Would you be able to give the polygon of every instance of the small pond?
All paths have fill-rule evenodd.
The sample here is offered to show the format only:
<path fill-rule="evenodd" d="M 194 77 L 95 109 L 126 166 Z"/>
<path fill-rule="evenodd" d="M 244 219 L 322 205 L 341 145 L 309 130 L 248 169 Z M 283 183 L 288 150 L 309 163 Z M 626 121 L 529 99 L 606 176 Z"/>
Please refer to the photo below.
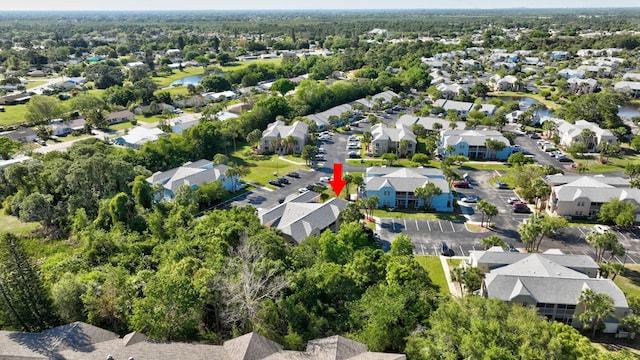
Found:
<path fill-rule="evenodd" d="M 169 87 L 178 86 L 176 85 L 186 86 L 190 84 L 194 85 L 198 85 L 203 77 L 206 75 L 202 74 L 197 74 L 199 75 L 193 75 L 182 78 L 170 83 Z"/>

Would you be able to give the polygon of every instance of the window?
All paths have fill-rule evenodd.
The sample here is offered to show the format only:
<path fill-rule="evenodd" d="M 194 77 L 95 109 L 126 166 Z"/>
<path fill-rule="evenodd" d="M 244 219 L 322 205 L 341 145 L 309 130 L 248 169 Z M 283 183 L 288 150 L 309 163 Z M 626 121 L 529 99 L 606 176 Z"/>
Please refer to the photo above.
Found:
<path fill-rule="evenodd" d="M 582 216 L 583 212 L 581 211 L 576 211 L 575 214 L 575 216 Z"/>
<path fill-rule="evenodd" d="M 383 195 L 387 196 L 390 195 L 390 191 L 383 191 Z"/>
<path fill-rule="evenodd" d="M 586 204 L 583 202 L 578 202 L 577 205 L 578 207 L 582 207 Z"/>

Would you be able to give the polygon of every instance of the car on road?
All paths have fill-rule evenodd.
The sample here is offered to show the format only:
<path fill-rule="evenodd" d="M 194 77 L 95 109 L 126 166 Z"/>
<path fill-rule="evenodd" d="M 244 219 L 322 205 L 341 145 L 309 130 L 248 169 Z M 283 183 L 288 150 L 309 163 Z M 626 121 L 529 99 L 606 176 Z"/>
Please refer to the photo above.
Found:
<path fill-rule="evenodd" d="M 521 203 L 515 203 L 518 205 L 513 206 L 513 212 L 516 213 L 531 213 L 531 211 L 529 207 L 525 204 Z"/>
<path fill-rule="evenodd" d="M 440 251 L 441 255 L 446 256 L 452 256 L 454 255 L 454 251 L 450 248 L 448 247 L 447 243 L 443 241 L 440 245 Z"/>
<path fill-rule="evenodd" d="M 268 182 L 269 184 L 275 186 L 280 187 L 284 186 L 280 183 L 279 179 L 272 179 L 274 180 L 269 180 Z"/>
<path fill-rule="evenodd" d="M 462 198 L 461 201 L 467 203 L 475 203 L 479 201 L 480 200 L 479 197 L 473 195 L 469 195 Z"/>
<path fill-rule="evenodd" d="M 454 181 L 453 184 L 454 187 L 459 188 L 468 188 L 470 187 L 468 182 L 466 181 Z"/>
<path fill-rule="evenodd" d="M 608 226 L 604 225 L 602 225 L 598 224 L 594 226 L 594 230 L 598 233 L 602 234 L 606 233 L 610 231 L 610 229 Z"/>
<path fill-rule="evenodd" d="M 287 175 L 287 176 L 295 178 L 300 178 L 300 174 L 296 172 L 289 172 Z"/>
<path fill-rule="evenodd" d="M 503 182 L 497 181 L 496 184 L 497 188 L 500 189 L 509 189 L 509 185 L 508 184 Z"/>
<path fill-rule="evenodd" d="M 512 204 L 520 202 L 522 202 L 521 199 L 520 199 L 516 197 L 512 197 L 507 200 L 508 205 L 509 204 Z"/>
<path fill-rule="evenodd" d="M 351 151 L 349 152 L 348 153 L 348 157 L 351 158 L 360 158 L 360 153 L 356 151 Z"/>

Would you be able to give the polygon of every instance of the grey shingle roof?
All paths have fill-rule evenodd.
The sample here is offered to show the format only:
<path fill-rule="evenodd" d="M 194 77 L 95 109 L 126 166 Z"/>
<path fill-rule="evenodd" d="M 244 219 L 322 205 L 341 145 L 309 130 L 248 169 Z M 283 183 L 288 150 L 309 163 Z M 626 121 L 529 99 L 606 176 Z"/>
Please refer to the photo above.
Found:
<path fill-rule="evenodd" d="M 622 308 L 629 307 L 623 292 L 610 279 L 578 278 L 556 278 L 528 276 L 522 276 L 498 274 L 487 274 L 485 281 L 487 290 L 487 295 L 492 298 L 497 298 L 505 301 L 509 301 L 519 294 L 527 293 L 538 303 L 565 304 L 578 305 L 578 299 L 583 289 L 590 288 L 597 293 L 605 293 L 612 297 L 615 307 Z"/>
<path fill-rule="evenodd" d="M 256 333 L 250 333 L 225 342 L 222 346 L 216 345 L 153 341 L 147 339 L 143 334 L 131 333 L 120 339 L 115 333 L 84 323 L 77 322 L 38 333 L 29 333 L 0 331 L 0 360 L 53 359 L 84 360 L 105 360 L 109 354 L 116 360 L 122 360 L 132 357 L 138 360 L 174 360 L 178 359 L 193 360 L 284 360 L 288 359 L 321 360 L 404 360 L 406 355 L 368 352 L 366 345 L 338 336 L 310 341 L 306 352 L 283 351 L 282 346 Z"/>
<path fill-rule="evenodd" d="M 573 201 L 579 198 L 587 198 L 591 202 L 604 203 L 614 198 L 622 200 L 633 200 L 640 203 L 640 189 L 626 188 L 617 188 L 611 185 L 601 182 L 593 177 L 582 177 L 568 184 L 553 187 L 553 191 L 556 195 L 559 201 Z"/>
<path fill-rule="evenodd" d="M 546 183 L 552 186 L 557 186 L 566 184 L 571 183 L 586 176 L 581 175 L 575 175 L 556 174 L 552 175 L 548 175 L 544 177 Z M 629 179 L 624 178 L 615 176 L 594 175 L 589 177 L 599 182 L 610 185 L 618 187 L 629 187 Z"/>
<path fill-rule="evenodd" d="M 167 189 L 176 192 L 179 187 L 186 184 L 199 186 L 203 183 L 219 180 L 223 177 L 226 170 L 231 167 L 223 164 L 213 165 L 211 161 L 202 159 L 194 162 L 189 162 L 180 167 L 174 168 L 164 172 L 156 172 L 146 180 L 152 184 L 161 184 Z"/>
<path fill-rule="evenodd" d="M 551 253 L 538 254 L 538 256 L 551 261 L 562 266 L 574 269 L 584 269 L 588 268 L 595 269 L 599 269 L 598 265 L 589 255 L 571 255 Z M 506 252 L 484 251 L 472 251 L 474 257 L 478 263 L 483 263 L 499 265 L 509 265 L 517 262 L 532 255 L 527 253 Z"/>
<path fill-rule="evenodd" d="M 494 130 L 455 130 L 447 129 L 442 132 L 443 142 L 443 146 L 445 147 L 449 145 L 455 145 L 461 142 L 465 142 L 471 146 L 484 146 L 487 139 L 491 139 L 502 142 L 507 146 L 510 146 L 510 142 L 499 132 Z"/>
<path fill-rule="evenodd" d="M 426 130 L 433 130 L 434 123 L 440 123 L 443 127 L 443 129 L 447 129 L 452 121 L 443 118 L 433 117 L 419 117 L 412 115 L 407 114 L 402 116 L 397 120 L 396 124 L 402 124 L 410 127 L 414 124 L 419 124 L 423 126 Z M 458 129 L 465 129 L 466 123 L 462 121 L 455 121 Z"/>
<path fill-rule="evenodd" d="M 443 179 L 442 170 L 431 168 L 392 168 L 372 167 L 367 169 L 366 186 L 368 190 L 378 190 L 386 186 L 392 186 L 396 191 L 407 192 L 413 192 L 416 188 L 425 186 L 428 183 L 433 183 L 441 189 L 444 194 L 450 191 L 448 182 Z"/>

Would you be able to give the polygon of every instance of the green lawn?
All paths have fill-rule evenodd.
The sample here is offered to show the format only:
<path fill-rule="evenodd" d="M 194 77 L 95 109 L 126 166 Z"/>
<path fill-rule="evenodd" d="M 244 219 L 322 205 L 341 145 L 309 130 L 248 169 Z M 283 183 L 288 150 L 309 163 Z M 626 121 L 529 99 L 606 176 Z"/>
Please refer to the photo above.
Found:
<path fill-rule="evenodd" d="M 24 88 L 29 89 L 45 84 L 49 81 L 43 80 L 29 80 Z"/>
<path fill-rule="evenodd" d="M 537 94 L 517 92 L 502 91 L 498 92 L 492 92 L 488 94 L 488 96 L 497 97 L 528 97 L 534 99 L 543 104 L 549 108 L 554 110 L 560 108 L 560 105 L 552 101 L 548 100 Z"/>
<path fill-rule="evenodd" d="M 0 113 L 0 126 L 9 126 L 22 123 L 25 121 L 26 104 L 22 104 L 18 105 L 13 105 L 5 106 L 5 111 Z"/>
<path fill-rule="evenodd" d="M 245 166 L 249 169 L 250 173 L 242 179 L 247 182 L 272 188 L 275 187 L 268 185 L 268 181 L 274 179 L 276 172 L 278 177 L 283 176 L 289 172 L 298 170 L 307 166 L 292 164 L 286 161 L 281 160 L 275 155 L 253 155 L 249 146 L 245 145 L 238 148 L 238 150 L 232 153 L 230 157 L 231 161 L 241 166 Z"/>
<path fill-rule="evenodd" d="M 617 275 L 614 281 L 619 288 L 624 292 L 627 297 L 634 296 L 640 297 L 640 265 L 631 264 L 627 264 L 624 273 Z"/>
<path fill-rule="evenodd" d="M 450 294 L 443 267 L 440 258 L 437 256 L 415 256 L 416 261 L 428 272 L 430 278 L 435 285 L 439 286 L 440 293 L 444 295 L 448 295 Z"/>
<path fill-rule="evenodd" d="M 21 222 L 18 218 L 14 216 L 6 215 L 0 210 L 0 234 L 9 232 L 17 234 L 27 234 L 39 228 L 40 224 L 35 222 L 31 223 L 27 223 Z"/>
<path fill-rule="evenodd" d="M 458 169 L 465 170 L 507 170 L 511 168 L 511 166 L 506 164 L 498 163 L 465 163 Z"/>
<path fill-rule="evenodd" d="M 120 130 L 133 128 L 134 126 L 132 123 L 127 121 L 128 122 L 124 122 L 116 124 L 110 125 L 108 129 L 116 131 Z"/>
<path fill-rule="evenodd" d="M 56 141 L 50 139 L 46 142 L 49 144 L 54 144 L 64 142 L 68 142 L 76 140 L 81 139 L 92 137 L 92 135 L 90 134 L 83 134 L 79 135 L 69 135 L 61 137 L 58 137 Z"/>
<path fill-rule="evenodd" d="M 426 213 L 421 211 L 415 210 L 396 210 L 390 211 L 381 209 L 377 209 L 373 211 L 373 215 L 380 218 L 392 218 L 407 219 L 430 220 L 444 220 L 457 221 L 465 219 L 462 215 L 446 213 Z"/>
<path fill-rule="evenodd" d="M 160 88 L 168 87 L 171 83 L 175 81 L 189 76 L 203 74 L 204 72 L 202 67 L 188 67 L 181 70 L 174 70 L 173 74 L 166 76 L 162 76 L 152 77 L 152 79 L 158 86 Z"/>

